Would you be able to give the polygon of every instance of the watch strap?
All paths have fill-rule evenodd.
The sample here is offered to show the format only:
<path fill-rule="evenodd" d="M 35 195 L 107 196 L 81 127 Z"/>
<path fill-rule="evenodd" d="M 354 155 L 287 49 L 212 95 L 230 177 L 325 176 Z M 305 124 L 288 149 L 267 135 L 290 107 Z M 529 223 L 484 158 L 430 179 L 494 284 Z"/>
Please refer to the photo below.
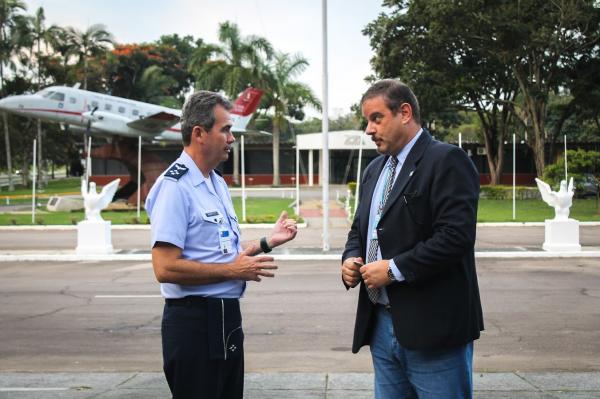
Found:
<path fill-rule="evenodd" d="M 272 251 L 272 249 L 273 248 L 269 247 L 266 237 L 262 237 L 260 240 L 260 246 L 262 250 L 264 253 L 268 253 Z"/>

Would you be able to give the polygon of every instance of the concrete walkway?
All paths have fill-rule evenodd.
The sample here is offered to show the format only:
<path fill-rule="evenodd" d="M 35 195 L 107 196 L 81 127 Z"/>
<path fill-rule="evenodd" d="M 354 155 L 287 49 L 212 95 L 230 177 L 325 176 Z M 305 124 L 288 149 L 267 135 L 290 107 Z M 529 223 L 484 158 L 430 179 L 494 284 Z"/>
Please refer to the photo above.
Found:
<path fill-rule="evenodd" d="M 6 373 L 0 374 L 0 398 L 143 398 L 148 399 L 169 397 L 170 394 L 162 373 L 135 373 Z M 300 398 L 304 399 L 321 398 L 365 399 L 373 397 L 373 374 L 364 373 L 247 373 L 244 398 Z M 475 373 L 474 378 L 475 397 L 495 399 L 506 398 L 533 399 L 543 398 L 580 399 L 600 398 L 600 373 L 527 373 L 514 372 L 510 373 Z"/>

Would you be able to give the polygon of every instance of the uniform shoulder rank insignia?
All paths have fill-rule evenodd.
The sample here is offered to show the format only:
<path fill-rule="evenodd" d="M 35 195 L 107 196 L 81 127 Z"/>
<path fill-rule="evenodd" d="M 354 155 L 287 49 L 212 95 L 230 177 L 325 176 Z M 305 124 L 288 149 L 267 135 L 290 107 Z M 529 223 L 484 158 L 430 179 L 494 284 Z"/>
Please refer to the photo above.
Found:
<path fill-rule="evenodd" d="M 184 165 L 179 163 L 175 163 L 175 164 L 165 172 L 165 177 L 168 177 L 173 179 L 178 180 L 184 175 L 188 172 L 189 169 Z"/>

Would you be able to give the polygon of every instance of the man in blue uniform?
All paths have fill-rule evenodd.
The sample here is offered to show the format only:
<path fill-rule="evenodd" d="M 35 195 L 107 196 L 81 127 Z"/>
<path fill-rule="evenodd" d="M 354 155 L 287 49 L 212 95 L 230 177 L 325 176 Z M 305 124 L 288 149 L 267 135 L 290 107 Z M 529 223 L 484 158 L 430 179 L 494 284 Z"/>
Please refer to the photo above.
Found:
<path fill-rule="evenodd" d="M 273 277 L 273 270 L 277 268 L 271 256 L 254 256 L 293 239 L 297 232 L 296 223 L 283 211 L 271 234 L 256 242 L 242 243 L 237 219 L 225 181 L 214 168 L 228 157 L 235 138 L 231 132 L 230 103 L 216 93 L 201 91 L 191 95 L 184 105 L 181 120 L 181 129 L 184 148 L 182 154 L 155 183 L 147 198 L 146 207 L 152 223 L 152 259 L 154 271 L 165 300 L 162 324 L 163 366 L 166 378 L 174 398 L 242 398 L 244 373 L 243 336 L 239 299 L 244 293 L 247 280 L 260 281 L 262 277 Z"/>

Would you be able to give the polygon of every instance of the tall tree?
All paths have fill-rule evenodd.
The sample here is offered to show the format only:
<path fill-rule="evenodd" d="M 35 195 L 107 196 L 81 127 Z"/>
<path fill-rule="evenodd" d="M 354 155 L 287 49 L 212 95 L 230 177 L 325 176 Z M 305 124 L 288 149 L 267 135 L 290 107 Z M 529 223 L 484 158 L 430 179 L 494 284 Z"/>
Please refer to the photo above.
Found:
<path fill-rule="evenodd" d="M 269 79 L 269 85 L 266 90 L 263 102 L 266 108 L 272 112 L 273 168 L 273 185 L 278 186 L 280 182 L 279 158 L 280 154 L 280 135 L 287 122 L 287 118 L 292 118 L 298 120 L 303 120 L 305 115 L 303 109 L 307 105 L 320 109 L 320 103 L 308 85 L 294 80 L 309 64 L 307 60 L 298 54 L 292 55 L 281 53 L 276 53 Z"/>
<path fill-rule="evenodd" d="M 45 15 L 43 7 L 39 7 L 36 11 L 34 15 L 29 18 L 29 33 L 31 44 L 31 49 L 35 48 L 35 65 L 36 87 L 38 90 L 43 86 L 42 59 L 44 56 L 42 52 L 42 44 L 45 44 L 45 53 L 48 54 L 48 44 L 53 28 L 46 28 L 45 23 Z M 43 142 L 43 134 L 41 120 L 37 119 L 37 176 L 38 188 L 42 188 L 45 183 L 44 172 Z"/>
<path fill-rule="evenodd" d="M 494 41 L 486 39 L 490 36 L 490 21 L 481 13 L 482 1 L 474 0 L 458 3 L 439 0 L 418 0 L 406 1 L 387 1 L 388 6 L 393 7 L 391 13 L 381 15 L 366 27 L 365 34 L 369 35 L 375 52 L 372 63 L 379 77 L 399 77 L 413 86 L 421 104 L 423 121 L 428 125 L 437 120 L 436 125 L 457 123 L 458 110 L 474 111 L 479 119 L 487 155 L 491 184 L 499 184 L 503 166 L 504 142 L 512 123 L 513 115 L 512 110 L 518 87 L 510 71 L 496 58 Z"/>
<path fill-rule="evenodd" d="M 79 64 L 83 65 L 84 79 L 83 89 L 87 89 L 88 71 L 88 57 L 94 57 L 99 55 L 108 50 L 110 46 L 114 41 L 112 34 L 107 31 L 105 26 L 101 24 L 94 24 L 84 31 L 83 32 L 75 28 L 71 27 L 67 28 L 69 34 L 77 55 L 79 58 Z"/>
<path fill-rule="evenodd" d="M 189 68 L 196 81 L 196 88 L 201 89 L 218 91 L 222 90 L 231 98 L 235 97 L 249 85 L 263 89 L 267 86 L 268 68 L 267 62 L 272 58 L 273 49 L 268 40 L 257 36 L 242 36 L 237 25 L 230 22 L 224 22 L 219 25 L 218 37 L 220 42 L 218 45 L 199 43 L 196 49 L 192 55 Z M 239 184 L 239 163 L 240 151 L 239 144 L 237 140 L 233 146 L 233 178 L 234 184 Z"/>
<path fill-rule="evenodd" d="M 20 15 L 20 12 L 26 10 L 25 2 L 18 0 L 0 0 L 0 93 L 0 97 L 4 97 L 7 93 L 5 86 L 5 78 L 4 67 L 12 63 L 11 58 L 15 49 L 15 41 L 12 36 L 17 19 Z M 14 186 L 12 179 L 12 161 L 10 143 L 10 138 L 8 122 L 6 113 L 2 113 L 4 129 L 4 133 L 9 191 L 14 191 Z"/>
<path fill-rule="evenodd" d="M 154 44 L 131 44 L 117 45 L 111 53 L 107 65 L 107 73 L 109 77 L 107 85 L 109 90 L 113 95 L 175 107 L 180 107 L 184 99 L 184 93 L 190 88 L 191 76 L 187 70 L 187 65 L 189 54 L 181 53 L 179 49 L 185 46 L 176 46 L 170 43 L 163 43 L 159 42 Z"/>
<path fill-rule="evenodd" d="M 500 38 L 501 47 L 496 48 L 499 59 L 510 67 L 519 87 L 523 100 L 520 112 L 515 113 L 531 133 L 531 147 L 533 151 L 538 177 L 543 175 L 545 164 L 546 121 L 548 116 L 548 101 L 551 94 L 567 83 L 568 76 L 582 58 L 598 58 L 598 47 L 600 43 L 600 9 L 595 0 L 521 0 L 517 2 L 507 0 L 500 2 L 489 1 L 489 7 L 484 10 L 494 30 L 494 37 Z"/>
<path fill-rule="evenodd" d="M 266 62 L 272 58 L 273 52 L 272 45 L 264 38 L 253 36 L 242 36 L 237 25 L 230 22 L 224 22 L 219 25 L 219 45 L 204 44 L 198 47 L 192 56 L 190 68 L 196 79 L 196 87 L 208 90 L 223 90 L 229 97 L 235 97 L 249 85 L 253 85 L 257 87 L 264 87 L 267 74 L 267 67 Z"/>

